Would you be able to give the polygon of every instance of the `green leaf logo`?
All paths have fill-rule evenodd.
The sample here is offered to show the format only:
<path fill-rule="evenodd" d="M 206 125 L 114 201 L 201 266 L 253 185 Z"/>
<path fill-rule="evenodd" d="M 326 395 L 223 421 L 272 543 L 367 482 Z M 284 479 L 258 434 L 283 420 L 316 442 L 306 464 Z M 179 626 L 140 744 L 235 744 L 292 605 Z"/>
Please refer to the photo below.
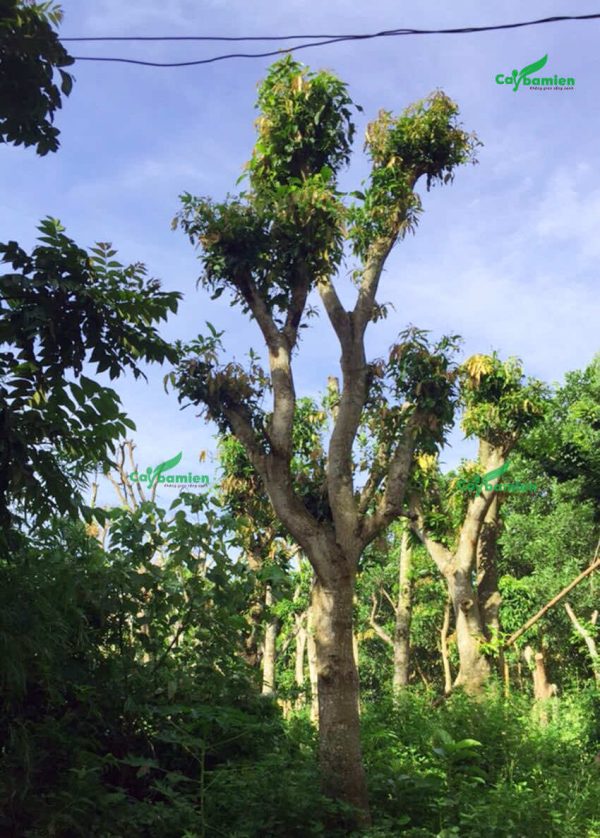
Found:
<path fill-rule="evenodd" d="M 178 465 L 182 458 L 182 452 L 171 459 L 163 462 L 156 467 L 154 469 L 151 476 L 150 483 L 152 485 L 157 482 L 160 476 L 165 472 L 173 468 Z"/>
<path fill-rule="evenodd" d="M 523 68 L 517 76 L 516 71 L 514 71 L 515 85 L 513 90 L 516 91 L 524 78 L 541 69 L 546 65 L 548 58 L 547 54 L 541 59 Z"/>
<path fill-rule="evenodd" d="M 481 495 L 481 492 L 488 482 L 496 478 L 501 477 L 508 469 L 510 465 L 510 461 L 507 459 L 503 465 L 496 469 L 489 472 L 482 476 L 477 493 Z"/>

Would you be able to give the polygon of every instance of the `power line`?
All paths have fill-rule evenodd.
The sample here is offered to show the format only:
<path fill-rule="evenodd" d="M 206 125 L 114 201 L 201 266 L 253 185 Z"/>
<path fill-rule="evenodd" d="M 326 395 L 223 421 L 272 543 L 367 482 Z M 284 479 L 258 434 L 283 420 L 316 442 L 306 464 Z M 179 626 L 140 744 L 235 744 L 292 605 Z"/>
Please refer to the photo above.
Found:
<path fill-rule="evenodd" d="M 176 62 L 156 62 L 120 57 L 74 56 L 76 61 L 94 61 L 124 63 L 156 67 L 178 67 L 203 65 L 236 58 L 259 58 L 272 57 L 302 49 L 350 41 L 413 35 L 439 35 L 466 34 L 513 29 L 569 21 L 600 19 L 600 13 L 584 15 L 555 16 L 537 20 L 486 26 L 453 28 L 449 29 L 396 29 L 364 34 L 328 35 L 243 36 L 99 36 L 65 37 L 60 39 L 65 42 L 105 42 L 109 41 L 130 42 L 161 42 L 184 41 L 223 42 L 287 41 L 300 40 L 304 42 L 294 46 L 256 53 L 232 53 L 219 55 L 206 59 Z"/>
<path fill-rule="evenodd" d="M 387 35 L 394 35 L 451 34 L 470 33 L 475 32 L 524 27 L 546 23 L 599 18 L 600 14 L 590 14 L 574 16 L 557 16 L 531 21 L 488 26 L 430 30 L 410 28 L 387 30 L 371 34 L 304 34 L 300 35 L 266 36 L 97 36 L 61 37 L 62 41 L 80 42 L 127 41 L 217 41 L 224 42 L 304 40 L 309 39 L 354 39 L 379 37 Z"/>
<path fill-rule="evenodd" d="M 302 34 L 304 35 L 262 36 L 92 36 L 70 37 L 61 37 L 61 41 L 80 42 L 127 41 L 131 42 L 160 41 L 212 41 L 216 42 L 269 41 L 301 40 L 312 39 L 356 38 L 363 36 L 350 34 L 343 35 L 337 34 Z M 411 32 L 414 30 L 389 30 L 393 32 Z"/>

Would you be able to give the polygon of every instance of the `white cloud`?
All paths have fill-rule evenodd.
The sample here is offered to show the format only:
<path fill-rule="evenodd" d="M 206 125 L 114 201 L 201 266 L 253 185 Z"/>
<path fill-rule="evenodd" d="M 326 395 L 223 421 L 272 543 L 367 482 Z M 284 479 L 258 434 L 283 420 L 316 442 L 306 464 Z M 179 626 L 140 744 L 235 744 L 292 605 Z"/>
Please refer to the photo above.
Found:
<path fill-rule="evenodd" d="M 156 189 L 167 188 L 170 195 L 174 197 L 173 185 L 179 181 L 189 183 L 190 188 L 196 188 L 208 180 L 207 172 L 193 163 L 191 159 L 178 156 L 167 155 L 163 156 L 151 156 L 123 165 L 109 176 L 93 177 L 74 184 L 67 196 L 72 202 L 95 203 L 113 200 L 116 193 L 121 195 L 125 192 L 156 194 Z"/>
<path fill-rule="evenodd" d="M 537 211 L 536 233 L 544 239 L 546 244 L 554 242 L 568 243 L 576 254 L 578 261 L 584 264 L 596 266 L 600 253 L 600 183 L 594 180 L 595 172 L 588 163 L 581 163 L 560 170 L 552 176 Z"/>
<path fill-rule="evenodd" d="M 84 16 L 82 22 L 90 32 L 106 33 L 108 23 L 112 34 L 116 33 L 131 34 L 136 30 L 136 34 L 145 33 L 145 27 L 158 24 L 163 31 L 168 27 L 179 27 L 184 30 L 191 20 L 198 17 L 199 7 L 197 0 L 125 0 L 97 0 L 89 11 L 83 7 Z M 202 0 L 203 12 L 225 7 L 227 0 Z"/>

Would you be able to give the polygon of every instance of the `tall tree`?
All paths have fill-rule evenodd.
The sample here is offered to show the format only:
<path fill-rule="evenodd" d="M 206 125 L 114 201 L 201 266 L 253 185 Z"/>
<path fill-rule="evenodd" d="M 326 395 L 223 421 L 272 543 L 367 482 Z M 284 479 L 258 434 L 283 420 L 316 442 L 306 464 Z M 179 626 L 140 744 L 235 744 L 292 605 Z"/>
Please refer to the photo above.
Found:
<path fill-rule="evenodd" d="M 422 206 L 415 189 L 422 177 L 428 187 L 451 180 L 457 166 L 473 159 L 476 139 L 457 124 L 457 106 L 440 91 L 395 116 L 384 110 L 367 129 L 366 146 L 371 162 L 370 180 L 347 206 L 336 184 L 341 169 L 349 160 L 353 135 L 352 104 L 344 84 L 328 72 L 312 73 L 289 57 L 274 64 L 259 91 L 258 138 L 248 167 L 249 187 L 242 195 L 220 203 L 185 195 L 178 220 L 194 244 L 202 246 L 203 282 L 216 296 L 229 289 L 237 306 L 257 322 L 268 354 L 269 373 L 254 362 L 249 369 L 219 360 L 220 341 L 216 335 L 197 340 L 178 372 L 179 398 L 202 406 L 223 431 L 232 433 L 242 442 L 267 491 L 276 515 L 313 564 L 316 576 L 312 602 L 318 667 L 320 758 L 325 793 L 355 806 L 364 822 L 368 820 L 368 804 L 359 733 L 357 672 L 353 654 L 352 616 L 354 580 L 363 549 L 404 510 L 404 492 L 415 446 L 436 448 L 451 418 L 451 341 L 446 340 L 431 349 L 421 335 L 413 333 L 392 348 L 387 361 L 368 363 L 365 348 L 366 327 L 383 315 L 376 298 L 384 265 L 395 243 L 414 227 Z M 297 484 L 292 431 L 296 400 L 292 361 L 308 313 L 308 294 L 317 289 L 341 350 L 341 393 L 324 464 L 316 463 L 312 490 L 301 493 Z M 360 427 L 380 418 L 364 487 L 358 491 L 353 453 Z M 356 303 L 350 311 L 344 307 L 334 283 L 348 242 L 355 258 Z M 261 402 L 266 392 L 273 391 L 272 411 L 264 411 Z"/>
<path fill-rule="evenodd" d="M 413 528 L 446 581 L 453 605 L 460 662 L 460 667 L 455 683 L 469 692 L 478 692 L 490 673 L 489 665 L 481 646 L 486 640 L 486 626 L 492 627 L 497 617 L 498 596 L 495 564 L 496 522 L 496 491 L 510 455 L 522 434 L 540 419 L 544 410 L 544 389 L 539 381 L 524 381 L 520 363 L 513 359 L 503 362 L 496 356 L 474 355 L 461 367 L 461 398 L 464 409 L 463 427 L 467 435 L 479 440 L 478 462 L 470 468 L 470 481 L 462 480 L 462 493 L 457 478 L 445 479 L 438 472 L 434 458 L 425 458 L 421 470 L 421 493 L 412 495 Z M 479 572 L 479 589 L 475 583 L 475 576 Z"/>
<path fill-rule="evenodd" d="M 380 639 L 393 649 L 393 670 L 392 685 L 396 692 L 408 685 L 410 668 L 410 631 L 411 627 L 413 583 L 412 572 L 412 548 L 410 531 L 404 522 L 401 525 L 392 526 L 392 543 L 388 544 L 387 539 L 382 539 L 381 547 L 385 557 L 390 553 L 397 557 L 397 597 L 395 602 L 383 584 L 379 586 L 380 592 L 387 600 L 393 611 L 394 619 L 394 631 L 388 632 L 378 622 L 377 615 L 382 599 L 374 591 L 371 595 L 372 606 L 369 621 L 370 625 Z"/>

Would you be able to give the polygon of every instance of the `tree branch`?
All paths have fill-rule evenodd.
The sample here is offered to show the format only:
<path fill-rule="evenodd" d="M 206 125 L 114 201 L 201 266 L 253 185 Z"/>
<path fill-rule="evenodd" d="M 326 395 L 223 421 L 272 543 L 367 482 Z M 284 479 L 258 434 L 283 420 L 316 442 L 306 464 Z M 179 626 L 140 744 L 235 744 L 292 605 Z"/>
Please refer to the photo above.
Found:
<path fill-rule="evenodd" d="M 451 571 L 453 560 L 452 553 L 445 546 L 431 538 L 426 529 L 424 514 L 421 506 L 416 497 L 411 497 L 410 501 L 411 521 L 411 528 L 426 549 L 442 575 L 445 576 Z"/>
<path fill-rule="evenodd" d="M 276 350 L 269 349 L 269 358 L 273 391 L 273 410 L 269 430 L 269 434 L 273 447 L 289 460 L 292 455 L 292 433 L 296 402 L 295 391 L 291 367 L 290 350 L 284 345 L 285 341 L 282 337 Z"/>
<path fill-rule="evenodd" d="M 281 336 L 266 302 L 259 293 L 251 276 L 248 272 L 239 273 L 235 278 L 235 284 L 251 311 L 260 328 L 268 348 L 271 349 L 277 347 Z"/>
<path fill-rule="evenodd" d="M 346 555 L 352 556 L 357 563 L 359 557 L 355 538 L 359 522 L 356 498 L 354 493 L 353 462 L 352 451 L 366 399 L 367 391 L 366 383 L 367 367 L 362 340 L 357 343 L 348 342 L 342 349 L 343 390 L 341 395 L 329 444 L 327 466 L 327 482 L 328 496 L 333 519 L 340 543 L 344 546 Z"/>
<path fill-rule="evenodd" d="M 509 647 L 540 619 L 546 612 L 560 601 L 577 585 L 593 572 L 600 567 L 600 558 L 590 565 L 555 596 L 534 615 L 520 628 L 511 635 L 504 643 L 504 648 Z"/>
<path fill-rule="evenodd" d="M 237 287 L 248 305 L 260 328 L 268 350 L 273 394 L 273 410 L 269 433 L 273 446 L 290 458 L 292 445 L 291 437 L 296 401 L 291 365 L 291 351 L 296 342 L 297 331 L 308 294 L 308 280 L 298 283 L 293 290 L 284 331 L 278 329 L 265 300 L 259 293 L 250 275 L 245 273 L 236 278 Z"/>
<path fill-rule="evenodd" d="M 398 611 L 398 603 L 394 603 L 393 599 L 391 597 L 388 592 L 385 588 L 382 588 L 382 592 L 384 596 L 385 597 L 395 613 Z"/>
<path fill-rule="evenodd" d="M 386 239 L 382 239 L 376 242 L 371 246 L 364 269 L 356 304 L 352 314 L 353 323 L 356 335 L 362 339 L 367 326 L 372 317 L 374 303 L 380 280 L 386 260 L 396 240 L 396 234 Z"/>
<path fill-rule="evenodd" d="M 485 486 L 468 503 L 466 515 L 460 530 L 458 545 L 456 552 L 457 568 L 466 573 L 470 571 L 476 561 L 477 545 L 484 521 L 494 497 L 494 490 L 500 478 L 496 477 L 491 480 L 492 488 L 488 490 Z M 507 453 L 499 447 L 493 447 L 484 440 L 480 440 L 479 461 L 486 471 L 490 469 L 494 470 L 504 465 L 506 461 Z"/>
<path fill-rule="evenodd" d="M 350 339 L 350 317 L 348 312 L 344 308 L 331 281 L 327 276 L 319 280 L 317 284 L 317 288 L 326 311 L 337 336 L 342 349 L 347 345 Z"/>
<path fill-rule="evenodd" d="M 286 340 L 290 353 L 296 344 L 298 332 L 301 320 L 306 304 L 309 291 L 309 281 L 295 283 L 292 288 L 291 299 L 282 333 Z"/>
<path fill-rule="evenodd" d="M 376 633 L 384 642 L 393 647 L 393 640 L 375 620 L 375 616 L 378 609 L 378 602 L 375 594 L 372 594 L 372 599 L 373 605 L 369 619 L 369 623 Z"/>
<path fill-rule="evenodd" d="M 366 328 L 372 317 L 376 294 L 385 263 L 402 229 L 406 227 L 407 221 L 407 210 L 396 207 L 396 217 L 389 235 L 374 242 L 369 249 L 357 300 L 353 313 L 353 322 L 356 335 L 362 339 Z M 423 172 L 412 170 L 407 186 L 412 193 L 419 178 Z"/>
<path fill-rule="evenodd" d="M 386 464 L 389 460 L 388 453 L 388 446 L 381 442 L 373 462 L 366 482 L 360 493 L 358 505 L 358 514 L 363 515 L 367 510 L 385 476 L 385 468 Z"/>
<path fill-rule="evenodd" d="M 412 464 L 416 434 L 420 418 L 416 409 L 408 418 L 402 437 L 393 454 L 385 478 L 385 487 L 378 500 L 375 511 L 369 516 L 363 517 L 361 524 L 360 533 L 364 549 L 377 534 L 403 513 L 405 491 Z M 405 406 L 402 410 L 408 410 L 409 406 Z"/>
<path fill-rule="evenodd" d="M 448 595 L 445 605 L 443 623 L 440 632 L 440 646 L 442 661 L 444 676 L 444 691 L 445 695 L 449 695 L 452 689 L 452 677 L 448 649 L 448 637 L 450 625 L 451 605 L 451 599 Z"/>

